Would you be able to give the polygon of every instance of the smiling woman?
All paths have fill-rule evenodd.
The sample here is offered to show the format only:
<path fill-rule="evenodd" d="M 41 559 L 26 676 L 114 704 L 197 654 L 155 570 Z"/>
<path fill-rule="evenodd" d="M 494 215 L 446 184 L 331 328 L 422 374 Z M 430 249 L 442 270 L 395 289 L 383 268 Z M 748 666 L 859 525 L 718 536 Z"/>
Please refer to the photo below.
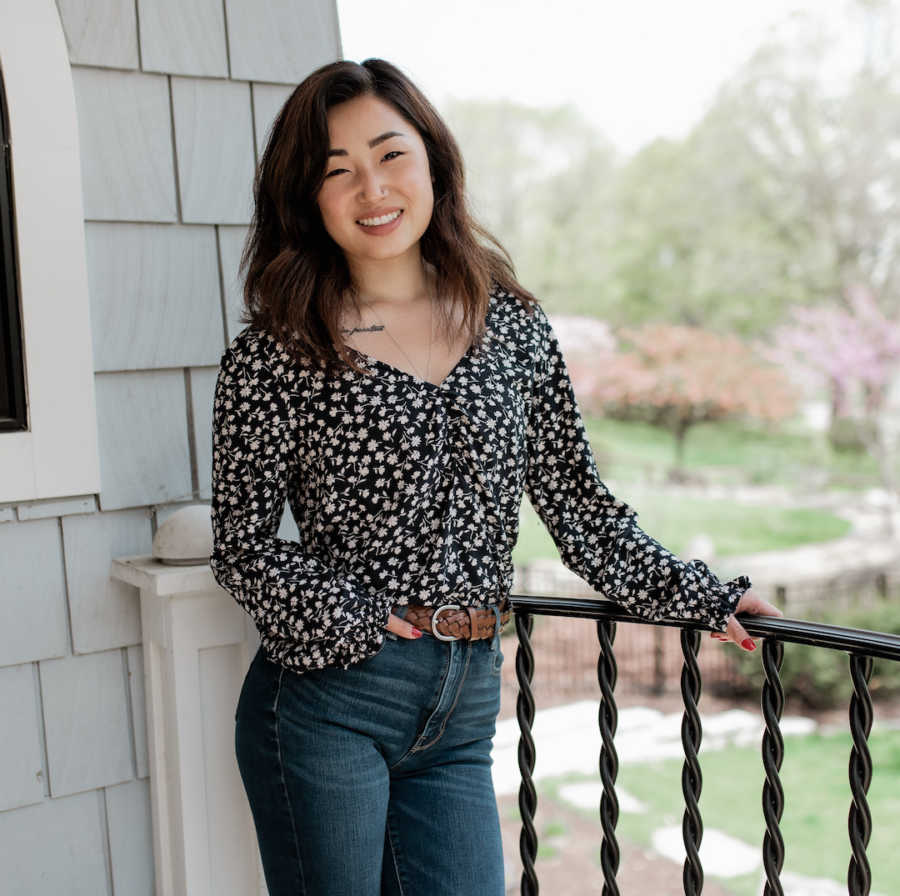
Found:
<path fill-rule="evenodd" d="M 433 192 L 426 148 L 419 134 L 405 122 L 393 107 L 374 96 L 362 96 L 337 106 L 329 116 L 329 166 L 318 196 L 318 204 L 325 229 L 344 252 L 354 282 L 366 281 L 366 261 L 371 260 L 396 259 L 400 265 L 419 260 L 419 242 L 430 222 L 433 206 Z"/>
<path fill-rule="evenodd" d="M 500 700 L 500 628 L 507 621 L 520 507 L 526 492 L 568 565 L 599 591 L 642 617 L 697 620 L 753 647 L 734 615 L 737 606 L 756 612 L 777 611 L 750 595 L 745 577 L 721 584 L 701 562 L 683 563 L 639 529 L 634 511 L 613 496 L 600 480 L 559 345 L 544 311 L 514 277 L 510 263 L 467 212 L 462 163 L 455 141 L 430 104 L 402 73 L 382 60 L 326 65 L 297 88 L 278 117 L 257 174 L 255 216 L 245 255 L 247 328 L 233 340 L 220 363 L 213 418 L 213 573 L 254 619 L 262 644 L 245 678 L 236 715 L 235 752 L 253 813 L 270 896 L 503 895 L 503 856 L 489 757 Z M 297 542 L 276 535 L 286 499 L 299 529 Z"/>
<path fill-rule="evenodd" d="M 427 345 L 431 340 L 440 357 L 432 360 L 438 372 L 483 336 L 488 297 L 492 283 L 516 293 L 527 308 L 535 299 L 517 281 L 506 253 L 472 218 L 466 201 L 462 159 L 454 138 L 431 104 L 405 76 L 384 60 L 368 60 L 363 64 L 339 62 L 314 72 L 290 97 L 276 120 L 256 176 L 254 221 L 244 256 L 246 321 L 273 334 L 297 357 L 311 356 L 325 363 L 344 363 L 357 370 L 360 351 L 410 372 L 440 381 L 427 367 Z M 437 339 L 429 340 L 432 315 L 438 316 Z M 416 362 L 400 352 L 394 340 L 406 346 Z"/>

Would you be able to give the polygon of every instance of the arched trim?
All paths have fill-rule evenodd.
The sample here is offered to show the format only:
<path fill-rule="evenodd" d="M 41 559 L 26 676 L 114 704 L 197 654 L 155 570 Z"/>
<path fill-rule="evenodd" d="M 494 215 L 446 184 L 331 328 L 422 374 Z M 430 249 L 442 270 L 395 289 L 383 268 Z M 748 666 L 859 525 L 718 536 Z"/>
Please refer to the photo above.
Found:
<path fill-rule="evenodd" d="M 90 313 L 86 267 L 78 129 L 71 69 L 63 30 L 54 0 L 5 0 L 0 6 L 0 66 L 3 72 L 9 120 L 16 247 L 25 370 L 28 431 L 0 433 L 0 503 L 96 493 L 100 487 Z"/>

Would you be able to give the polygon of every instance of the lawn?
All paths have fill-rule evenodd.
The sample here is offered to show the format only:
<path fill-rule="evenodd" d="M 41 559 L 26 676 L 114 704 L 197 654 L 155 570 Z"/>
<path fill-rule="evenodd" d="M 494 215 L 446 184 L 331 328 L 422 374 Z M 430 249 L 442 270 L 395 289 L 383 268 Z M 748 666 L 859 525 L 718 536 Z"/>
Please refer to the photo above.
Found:
<path fill-rule="evenodd" d="M 786 847 L 784 871 L 845 882 L 850 853 L 846 822 L 851 799 L 847 771 L 851 742 L 849 733 L 786 738 L 785 757 L 781 774 L 786 797 L 781 827 Z M 760 849 L 765 831 L 761 807 L 761 792 L 764 775 L 758 747 L 701 752 L 703 783 L 700 805 L 705 830 L 717 829 Z M 869 742 L 875 768 L 868 796 L 874 826 L 867 853 L 872 869 L 872 890 L 883 893 L 900 893 L 900 852 L 896 847 L 896 821 L 900 807 L 900 731 L 874 732 Z M 646 805 L 645 814 L 621 813 L 618 826 L 618 837 L 648 847 L 654 829 L 681 824 L 684 806 L 680 780 L 682 764 L 678 759 L 658 762 L 621 765 L 617 785 Z M 757 872 L 735 878 L 717 878 L 718 882 L 737 896 L 757 896 L 762 865 Z M 541 786 L 551 798 L 558 799 L 559 781 L 547 781 Z"/>
<path fill-rule="evenodd" d="M 676 498 L 659 491 L 645 491 L 633 486 L 623 486 L 617 495 L 627 501 L 638 511 L 641 527 L 673 552 L 681 556 L 687 556 L 689 543 L 695 535 L 703 534 L 712 539 L 717 556 L 730 556 L 791 547 L 833 539 L 846 534 L 851 527 L 847 521 L 820 510 L 737 504 L 729 501 Z M 548 532 L 526 499 L 522 505 L 519 539 L 513 554 L 514 563 L 524 566 L 532 559 L 558 557 L 558 552 Z"/>
<path fill-rule="evenodd" d="M 663 481 L 674 460 L 671 436 L 647 425 L 586 417 L 586 426 L 602 476 L 615 484 L 616 494 L 639 512 L 641 527 L 673 552 L 686 557 L 691 539 L 700 534 L 712 539 L 717 556 L 723 557 L 792 547 L 839 538 L 851 529 L 848 522 L 832 514 L 810 508 L 739 504 L 733 501 L 683 497 L 654 483 Z M 688 436 L 684 470 L 693 477 L 722 484 L 781 484 L 819 489 L 827 486 L 866 487 L 877 484 L 873 463 L 868 457 L 832 451 L 825 438 L 784 430 L 776 432 L 734 423 L 697 425 Z M 558 557 L 554 543 L 526 500 L 522 509 L 519 540 L 513 555 L 516 564 L 526 564 L 530 559 Z"/>
<path fill-rule="evenodd" d="M 786 425 L 778 429 L 732 422 L 713 424 L 698 424 L 689 431 L 685 447 L 684 470 L 710 480 L 729 483 L 780 484 L 795 487 L 867 488 L 878 485 L 876 464 L 868 455 L 852 452 L 836 452 L 824 436 Z M 618 481 L 639 481 L 661 476 L 674 465 L 674 443 L 672 437 L 661 429 L 638 423 L 630 423 L 595 417 L 585 417 L 585 423 L 602 475 Z"/>

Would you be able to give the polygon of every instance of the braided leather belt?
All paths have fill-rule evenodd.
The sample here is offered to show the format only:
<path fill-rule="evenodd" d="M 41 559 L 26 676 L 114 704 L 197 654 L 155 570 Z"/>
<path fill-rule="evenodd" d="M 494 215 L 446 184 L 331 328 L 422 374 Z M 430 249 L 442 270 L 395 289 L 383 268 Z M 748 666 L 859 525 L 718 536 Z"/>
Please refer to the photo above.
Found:
<path fill-rule="evenodd" d="M 476 640 L 494 637 L 495 632 L 496 616 L 493 608 L 462 607 L 455 604 L 446 604 L 435 607 L 415 605 L 409 605 L 404 618 L 414 626 L 442 641 L 467 640 Z M 509 619 L 510 613 L 508 602 L 501 604 L 500 624 L 502 628 Z"/>

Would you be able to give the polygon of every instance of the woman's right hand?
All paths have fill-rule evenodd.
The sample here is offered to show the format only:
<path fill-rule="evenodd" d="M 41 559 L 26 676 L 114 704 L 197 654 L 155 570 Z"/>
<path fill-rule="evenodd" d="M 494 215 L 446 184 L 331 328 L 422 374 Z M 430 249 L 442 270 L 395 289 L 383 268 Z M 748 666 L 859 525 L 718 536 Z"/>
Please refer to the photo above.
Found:
<path fill-rule="evenodd" d="M 416 639 L 421 637 L 423 633 L 410 623 L 392 613 L 391 612 L 386 628 L 398 636 L 407 639 Z"/>

